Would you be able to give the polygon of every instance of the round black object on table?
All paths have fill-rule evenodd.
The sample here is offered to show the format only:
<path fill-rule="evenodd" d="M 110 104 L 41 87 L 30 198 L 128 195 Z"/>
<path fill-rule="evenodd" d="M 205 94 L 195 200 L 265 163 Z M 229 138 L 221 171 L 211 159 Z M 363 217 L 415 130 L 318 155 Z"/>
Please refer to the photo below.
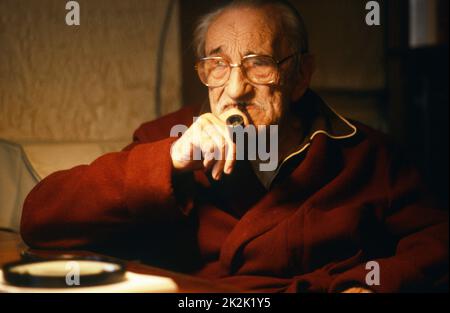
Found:
<path fill-rule="evenodd" d="M 83 287 L 103 285 L 121 282 L 125 279 L 125 265 L 119 261 L 101 257 L 65 257 L 61 258 L 55 258 L 43 260 L 19 261 L 5 264 L 2 269 L 3 271 L 4 281 L 11 285 L 23 287 L 50 288 L 66 288 Z"/>

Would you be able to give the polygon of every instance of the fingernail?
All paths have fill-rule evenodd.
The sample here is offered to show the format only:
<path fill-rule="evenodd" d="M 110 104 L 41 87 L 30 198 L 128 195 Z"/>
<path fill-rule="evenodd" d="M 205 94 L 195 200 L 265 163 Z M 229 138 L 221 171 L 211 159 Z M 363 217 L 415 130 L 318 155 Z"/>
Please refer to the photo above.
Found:
<path fill-rule="evenodd" d="M 232 170 L 232 168 L 233 167 L 229 166 L 225 169 L 225 173 L 228 174 L 230 174 Z"/>

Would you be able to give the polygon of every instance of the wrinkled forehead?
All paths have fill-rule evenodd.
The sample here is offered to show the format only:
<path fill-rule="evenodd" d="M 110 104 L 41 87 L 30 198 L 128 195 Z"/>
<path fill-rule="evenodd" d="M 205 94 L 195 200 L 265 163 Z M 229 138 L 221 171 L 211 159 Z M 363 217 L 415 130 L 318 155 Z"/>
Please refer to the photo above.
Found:
<path fill-rule="evenodd" d="M 275 14 L 271 17 L 268 8 L 260 9 L 242 7 L 238 8 L 229 9 L 219 15 L 212 23 L 208 29 L 205 42 L 205 52 L 207 56 L 214 55 L 219 55 L 226 56 L 233 59 L 238 59 L 250 54 L 262 54 L 271 55 L 276 57 L 281 53 L 284 45 L 282 40 L 280 24 L 278 18 Z"/>

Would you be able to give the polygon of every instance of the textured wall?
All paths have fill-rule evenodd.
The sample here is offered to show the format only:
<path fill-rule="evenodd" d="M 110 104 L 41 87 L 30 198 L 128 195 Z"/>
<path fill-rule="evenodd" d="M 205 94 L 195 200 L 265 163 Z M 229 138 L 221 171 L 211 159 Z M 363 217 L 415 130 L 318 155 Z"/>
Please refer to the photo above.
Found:
<path fill-rule="evenodd" d="M 0 0 L 0 137 L 19 142 L 86 141 L 130 141 L 132 132 L 139 124 L 155 117 L 154 97 L 156 53 L 161 29 L 169 0 L 79 0 L 81 11 L 81 26 L 70 27 L 65 24 L 65 0 Z M 173 111 L 181 105 L 180 55 L 177 5 L 170 25 L 165 52 L 163 76 L 162 113 Z"/>

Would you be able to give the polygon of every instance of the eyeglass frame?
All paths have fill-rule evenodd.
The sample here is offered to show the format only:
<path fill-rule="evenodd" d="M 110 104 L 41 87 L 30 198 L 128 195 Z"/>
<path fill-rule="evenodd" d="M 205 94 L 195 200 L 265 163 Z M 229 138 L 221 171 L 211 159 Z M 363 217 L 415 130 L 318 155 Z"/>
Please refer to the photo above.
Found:
<path fill-rule="evenodd" d="M 229 80 L 231 73 L 232 68 L 240 68 L 244 60 L 248 58 L 259 57 L 266 57 L 271 59 L 276 66 L 276 69 L 279 75 L 279 68 L 281 64 L 285 62 L 291 58 L 295 56 L 300 56 L 301 54 L 300 52 L 296 52 L 280 60 L 273 59 L 273 56 L 268 55 L 264 55 L 252 54 L 242 57 L 240 63 L 230 63 L 226 58 L 219 56 L 211 56 L 202 58 L 197 61 L 195 65 L 195 69 L 202 83 L 203 84 L 208 87 L 215 88 L 223 87 Z M 203 61 L 207 61 L 208 60 L 222 60 L 227 63 L 230 70 L 228 74 L 228 78 L 225 80 L 223 84 L 216 86 L 211 86 L 203 82 L 198 71 L 198 64 Z M 246 71 L 242 71 L 246 80 L 251 84 L 260 85 L 270 85 L 275 83 L 275 80 L 265 83 L 257 83 L 250 80 L 247 76 Z"/>

